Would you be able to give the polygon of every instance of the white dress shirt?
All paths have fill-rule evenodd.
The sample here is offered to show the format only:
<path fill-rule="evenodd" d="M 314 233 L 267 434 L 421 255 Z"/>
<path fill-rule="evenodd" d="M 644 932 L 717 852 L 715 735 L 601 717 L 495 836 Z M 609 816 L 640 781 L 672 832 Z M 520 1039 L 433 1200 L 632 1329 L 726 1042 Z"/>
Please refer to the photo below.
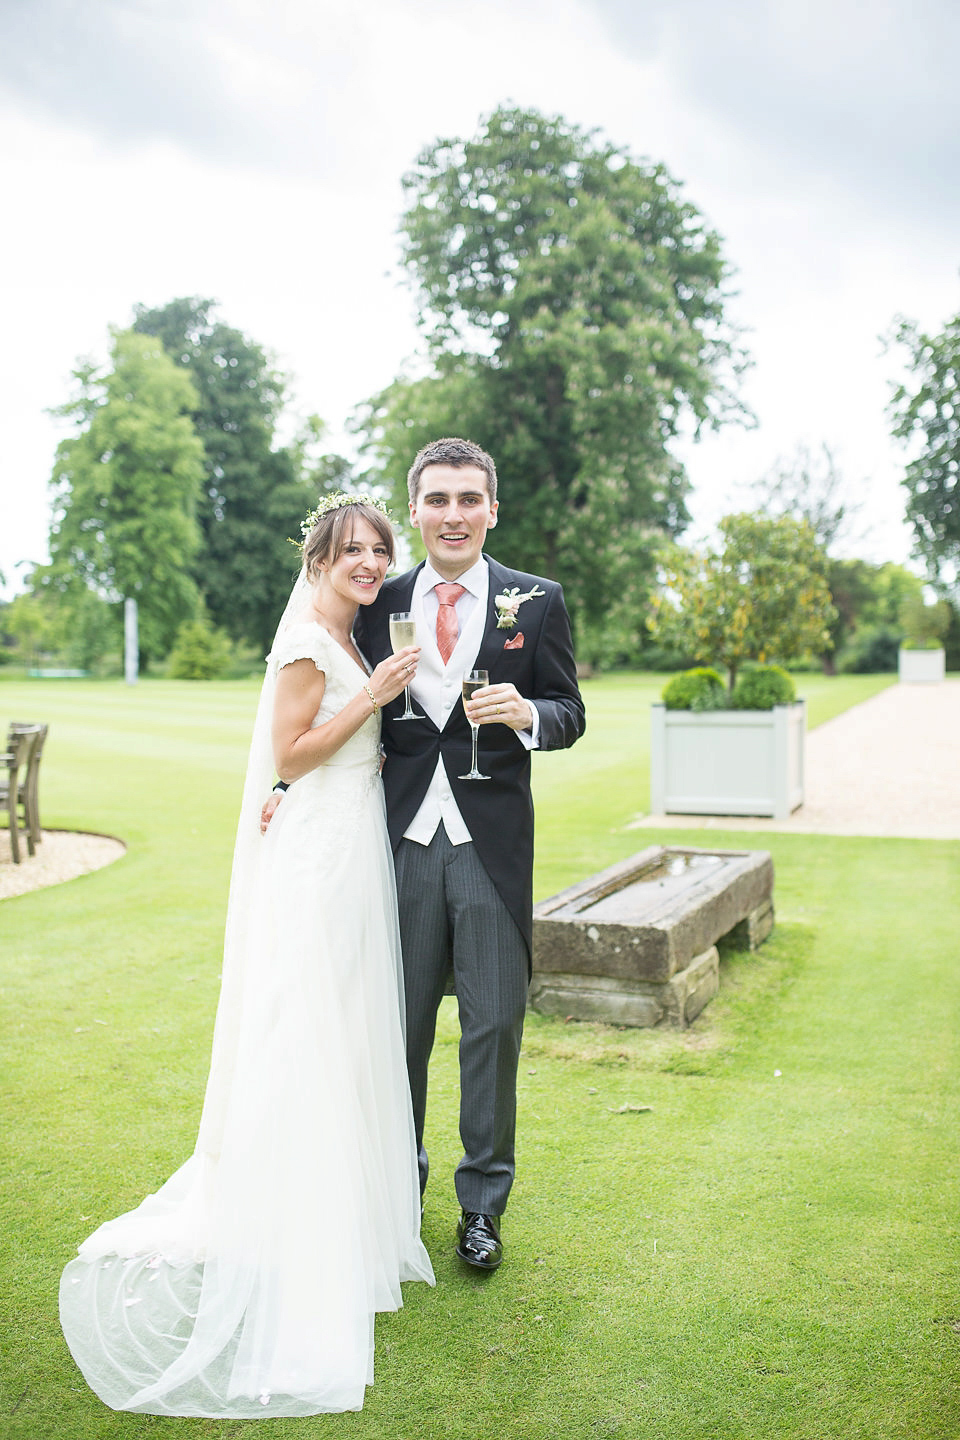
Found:
<path fill-rule="evenodd" d="M 428 559 L 417 577 L 411 600 L 411 611 L 416 622 L 421 655 L 416 676 L 410 687 L 414 700 L 441 731 L 461 696 L 463 674 L 474 668 L 483 638 L 489 591 L 489 571 L 483 556 L 455 582 L 465 588 L 455 605 L 459 629 L 458 638 L 445 666 L 436 642 L 436 621 L 440 603 L 434 586 L 445 582 Z M 420 808 L 403 837 L 428 846 L 441 820 L 452 845 L 468 843 L 472 839 L 454 798 L 441 757 Z M 515 732 L 526 748 L 538 748 L 539 716 L 535 705 L 530 704 L 532 723 L 529 732 Z"/>

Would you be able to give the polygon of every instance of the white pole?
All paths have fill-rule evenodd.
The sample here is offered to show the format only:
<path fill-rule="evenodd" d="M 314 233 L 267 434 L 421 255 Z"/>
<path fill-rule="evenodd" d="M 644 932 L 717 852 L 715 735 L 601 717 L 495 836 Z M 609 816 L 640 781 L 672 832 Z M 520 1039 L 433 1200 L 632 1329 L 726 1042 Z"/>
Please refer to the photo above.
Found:
<path fill-rule="evenodd" d="M 138 676 L 138 610 L 136 598 L 126 598 L 124 604 L 124 642 L 125 680 L 128 685 L 136 684 Z"/>

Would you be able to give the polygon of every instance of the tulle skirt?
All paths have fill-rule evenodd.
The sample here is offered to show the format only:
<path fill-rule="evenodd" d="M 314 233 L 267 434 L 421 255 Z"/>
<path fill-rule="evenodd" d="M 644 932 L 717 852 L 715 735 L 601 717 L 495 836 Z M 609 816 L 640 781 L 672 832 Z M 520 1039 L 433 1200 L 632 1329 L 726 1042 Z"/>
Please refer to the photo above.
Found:
<path fill-rule="evenodd" d="M 236 1417 L 300 1415 L 360 1408 L 373 1375 L 373 1315 L 402 1305 L 400 1281 L 434 1277 L 419 1236 L 420 1202 L 403 1039 L 401 978 L 393 874 L 379 778 L 370 762 L 324 766 L 291 787 L 264 841 L 260 862 L 230 920 L 211 1067 L 196 1153 L 135 1210 L 103 1225 L 82 1246 L 60 1281 L 61 1324 L 71 1350 L 92 1389 L 111 1407 L 147 1413 Z"/>

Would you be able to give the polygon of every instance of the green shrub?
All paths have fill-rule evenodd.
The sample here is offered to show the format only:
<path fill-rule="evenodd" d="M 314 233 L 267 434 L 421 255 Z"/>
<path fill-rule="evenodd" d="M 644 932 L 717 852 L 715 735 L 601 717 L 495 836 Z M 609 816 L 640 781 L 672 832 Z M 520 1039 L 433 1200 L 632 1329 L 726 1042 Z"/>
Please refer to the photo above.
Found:
<path fill-rule="evenodd" d="M 867 674 L 897 672 L 898 664 L 898 651 L 902 637 L 901 629 L 888 625 L 858 626 L 838 657 L 837 668 L 841 673 L 854 674 Z"/>
<path fill-rule="evenodd" d="M 726 693 L 723 679 L 715 669 L 707 667 L 696 667 L 681 672 L 670 679 L 663 688 L 661 697 L 667 709 L 702 711 L 726 708 Z"/>
<path fill-rule="evenodd" d="M 654 643 L 644 647 L 635 666 L 636 669 L 670 674 L 688 669 L 694 664 L 694 657 L 688 653 L 681 652 L 669 646 L 664 646 Z"/>
<path fill-rule="evenodd" d="M 176 641 L 169 658 L 169 674 L 172 679 L 205 680 L 221 677 L 229 665 L 231 656 L 229 639 L 224 632 L 213 628 L 207 619 L 200 618 L 183 624 L 178 631 Z"/>
<path fill-rule="evenodd" d="M 775 706 L 792 703 L 796 697 L 796 688 L 792 677 L 781 667 L 774 665 L 757 665 L 743 670 L 736 683 L 731 699 L 731 708 L 746 710 L 769 710 Z"/>
<path fill-rule="evenodd" d="M 907 597 L 901 604 L 898 618 L 904 633 L 903 648 L 914 649 L 936 649 L 941 647 L 950 626 L 951 612 L 949 605 L 944 599 L 929 606 L 925 605 L 921 594 Z"/>

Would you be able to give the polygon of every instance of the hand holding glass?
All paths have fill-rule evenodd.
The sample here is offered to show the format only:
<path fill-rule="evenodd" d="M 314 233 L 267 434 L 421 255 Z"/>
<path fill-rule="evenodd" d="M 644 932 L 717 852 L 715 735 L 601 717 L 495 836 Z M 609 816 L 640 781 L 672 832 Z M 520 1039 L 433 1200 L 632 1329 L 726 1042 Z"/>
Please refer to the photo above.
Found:
<path fill-rule="evenodd" d="M 489 682 L 489 676 L 487 670 L 471 670 L 464 675 L 462 685 L 462 692 L 464 707 L 476 691 L 487 686 Z M 457 777 L 462 780 L 486 780 L 491 778 L 481 773 L 478 768 L 477 757 L 479 726 L 470 720 L 468 716 L 472 734 L 472 759 L 470 773 Z"/>
<path fill-rule="evenodd" d="M 389 616 L 389 633 L 392 650 L 395 654 L 402 649 L 417 643 L 415 619 L 411 612 L 395 612 Z M 395 719 L 401 720 L 419 719 L 424 718 L 412 709 L 409 685 L 404 686 L 405 706 L 404 713 Z"/>

